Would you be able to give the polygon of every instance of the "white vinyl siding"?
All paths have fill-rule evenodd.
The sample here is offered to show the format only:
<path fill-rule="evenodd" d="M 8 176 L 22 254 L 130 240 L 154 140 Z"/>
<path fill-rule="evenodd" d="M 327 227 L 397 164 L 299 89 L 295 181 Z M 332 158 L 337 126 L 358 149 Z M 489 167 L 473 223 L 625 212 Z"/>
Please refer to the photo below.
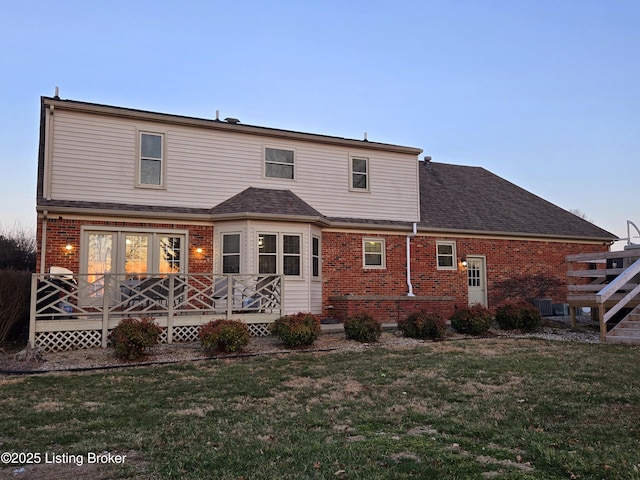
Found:
<path fill-rule="evenodd" d="M 72 112 L 57 107 L 53 116 L 51 198 L 62 200 L 100 202 L 123 204 L 194 208 L 210 208 L 251 186 L 258 188 L 288 189 L 326 216 L 414 222 L 419 219 L 418 162 L 416 155 L 368 149 L 364 142 L 361 149 L 323 144 L 300 140 L 279 140 L 277 147 L 295 152 L 295 180 L 264 176 L 264 137 L 181 125 L 156 124 L 128 119 Z M 138 132 L 164 132 L 163 183 L 165 188 L 135 188 L 137 182 Z M 366 196 L 350 190 L 350 157 L 368 158 L 368 168 L 376 173 L 375 187 Z"/>

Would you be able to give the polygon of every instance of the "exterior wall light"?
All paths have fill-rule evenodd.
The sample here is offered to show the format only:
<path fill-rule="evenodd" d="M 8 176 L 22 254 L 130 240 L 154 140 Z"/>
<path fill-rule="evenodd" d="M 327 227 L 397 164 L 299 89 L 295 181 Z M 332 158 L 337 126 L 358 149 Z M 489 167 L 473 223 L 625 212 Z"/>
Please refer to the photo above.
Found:
<path fill-rule="evenodd" d="M 203 253 L 203 249 L 201 247 L 197 247 L 196 250 L 196 251 L 198 254 L 202 254 Z"/>
<path fill-rule="evenodd" d="M 461 266 L 464 268 L 468 267 L 467 266 L 467 262 L 466 257 L 462 257 L 460 260 Z"/>

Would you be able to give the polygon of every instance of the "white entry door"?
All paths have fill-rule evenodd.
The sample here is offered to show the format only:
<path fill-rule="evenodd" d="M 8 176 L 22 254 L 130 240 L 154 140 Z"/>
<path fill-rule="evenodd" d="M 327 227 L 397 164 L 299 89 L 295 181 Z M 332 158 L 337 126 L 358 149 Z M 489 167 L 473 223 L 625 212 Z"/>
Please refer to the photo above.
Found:
<path fill-rule="evenodd" d="M 486 307 L 487 305 L 486 278 L 486 259 L 482 256 L 467 256 L 468 295 L 468 305 L 480 304 Z"/>

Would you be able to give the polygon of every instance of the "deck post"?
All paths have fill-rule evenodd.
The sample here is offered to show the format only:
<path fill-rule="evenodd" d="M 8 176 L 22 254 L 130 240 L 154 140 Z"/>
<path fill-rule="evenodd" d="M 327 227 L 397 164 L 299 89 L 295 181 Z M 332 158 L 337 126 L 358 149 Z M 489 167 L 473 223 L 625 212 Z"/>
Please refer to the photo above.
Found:
<path fill-rule="evenodd" d="M 170 276 L 169 274 L 168 293 L 168 301 L 167 326 L 167 343 L 171 344 L 173 340 L 174 312 L 174 291 L 175 277 L 172 273 Z"/>
<path fill-rule="evenodd" d="M 102 320 L 102 348 L 107 348 L 108 333 L 109 311 L 109 301 L 110 297 L 111 281 L 110 274 L 104 274 L 103 285 L 103 291 Z"/>
<path fill-rule="evenodd" d="M 31 290 L 30 307 L 29 330 L 29 343 L 32 348 L 35 347 L 36 319 L 37 299 L 37 295 L 38 281 L 37 274 L 33 274 L 31 278 Z"/>
<path fill-rule="evenodd" d="M 575 329 L 577 325 L 576 310 L 577 310 L 575 306 L 571 306 L 570 308 L 570 312 L 571 328 L 574 329 Z"/>
<path fill-rule="evenodd" d="M 606 324 L 604 320 L 605 308 L 604 303 L 600 303 L 598 306 L 598 314 L 600 329 L 600 340 L 602 343 L 606 343 L 606 339 L 607 329 Z"/>
<path fill-rule="evenodd" d="M 233 308 L 233 299 L 232 284 L 233 286 L 232 280 L 232 276 L 230 275 L 228 276 L 227 277 L 227 304 L 226 319 L 231 319 Z"/>

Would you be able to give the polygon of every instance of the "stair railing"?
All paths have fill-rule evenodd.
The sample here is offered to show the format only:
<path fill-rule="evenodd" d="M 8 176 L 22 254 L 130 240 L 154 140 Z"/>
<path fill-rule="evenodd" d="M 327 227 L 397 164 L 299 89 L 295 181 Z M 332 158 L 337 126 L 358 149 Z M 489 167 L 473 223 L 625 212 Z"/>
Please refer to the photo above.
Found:
<path fill-rule="evenodd" d="M 605 312 L 605 303 L 616 293 L 625 287 L 636 275 L 640 274 L 640 259 L 638 259 L 612 281 L 599 291 L 596 295 L 596 300 L 598 306 L 600 329 L 600 337 L 601 341 L 605 341 L 607 330 L 606 325 L 609 320 L 632 300 L 640 294 L 640 283 L 637 285 L 613 306 L 609 310 Z"/>

